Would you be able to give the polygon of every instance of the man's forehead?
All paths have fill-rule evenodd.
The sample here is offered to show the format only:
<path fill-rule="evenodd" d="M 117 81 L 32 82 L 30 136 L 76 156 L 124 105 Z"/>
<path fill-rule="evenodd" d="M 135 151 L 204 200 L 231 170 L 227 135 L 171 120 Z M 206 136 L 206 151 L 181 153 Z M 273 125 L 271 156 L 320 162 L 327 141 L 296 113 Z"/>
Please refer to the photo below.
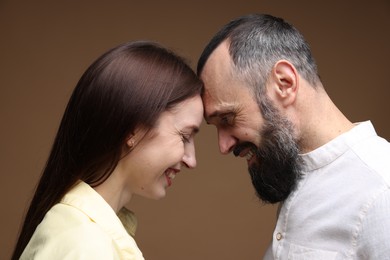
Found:
<path fill-rule="evenodd" d="M 215 99 L 212 94 L 211 94 L 209 89 L 205 89 L 204 93 L 202 95 L 202 100 L 204 108 L 204 116 L 206 120 L 210 117 L 208 116 L 213 113 L 216 109 L 216 104 Z"/>
<path fill-rule="evenodd" d="M 207 61 L 200 76 L 204 83 L 204 91 L 202 95 L 202 98 L 204 106 L 204 114 L 206 120 L 211 117 L 215 117 L 232 110 L 237 100 L 236 93 L 237 95 L 237 87 L 242 83 L 237 82 L 233 76 L 232 71 L 232 61 L 228 50 L 229 46 L 227 41 L 224 41 L 212 52 Z"/>
<path fill-rule="evenodd" d="M 215 79 L 216 76 L 220 76 L 222 72 L 226 73 L 227 71 L 231 72 L 231 68 L 232 62 L 228 49 L 229 47 L 226 41 L 224 41 L 212 52 L 205 63 L 204 67 L 200 76 L 202 80 L 207 81 Z"/>

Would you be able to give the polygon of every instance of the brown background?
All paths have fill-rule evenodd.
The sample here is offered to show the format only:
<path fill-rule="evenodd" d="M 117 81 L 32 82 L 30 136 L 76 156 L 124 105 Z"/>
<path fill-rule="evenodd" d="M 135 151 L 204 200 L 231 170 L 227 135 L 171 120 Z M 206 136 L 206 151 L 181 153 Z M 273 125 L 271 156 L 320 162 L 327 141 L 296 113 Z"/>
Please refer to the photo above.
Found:
<path fill-rule="evenodd" d="M 390 141 L 390 125 L 388 120 L 390 91 L 389 77 L 390 43 L 390 5 L 388 0 L 354 1 L 245 0 L 203 1 L 143 1 L 0 1 L 0 101 L 1 137 L 0 156 L 1 173 L 0 202 L 1 207 L 0 260 L 9 258 L 24 211 L 30 199 L 49 151 L 61 117 L 70 94 L 77 81 L 88 65 L 107 49 L 129 40 L 144 39 L 159 41 L 189 59 L 194 68 L 203 48 L 213 34 L 230 19 L 246 13 L 262 12 L 284 17 L 298 27 L 311 45 L 324 83 L 331 97 L 352 121 L 372 120 L 379 134 Z M 260 259 L 270 239 L 275 221 L 275 207 L 262 205 L 256 198 L 247 173 L 245 162 L 230 155 L 224 157 L 219 154 L 214 128 L 204 125 L 197 139 L 198 168 L 190 172 L 186 171 L 176 178 L 173 186 L 165 199 L 156 202 L 136 197 L 129 205 L 139 217 L 137 241 L 147 260 L 204 259 L 245 260 Z"/>

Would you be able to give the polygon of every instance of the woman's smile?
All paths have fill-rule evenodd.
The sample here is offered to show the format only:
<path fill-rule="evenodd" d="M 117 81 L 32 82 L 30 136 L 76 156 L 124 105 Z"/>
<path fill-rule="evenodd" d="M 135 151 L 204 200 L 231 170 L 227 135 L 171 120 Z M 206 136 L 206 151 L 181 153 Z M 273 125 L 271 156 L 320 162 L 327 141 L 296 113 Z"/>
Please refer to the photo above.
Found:
<path fill-rule="evenodd" d="M 169 188 L 172 184 L 172 182 L 178 172 L 180 172 L 180 170 L 171 168 L 170 168 L 168 169 L 164 172 L 164 176 L 165 175 L 167 182 Z"/>

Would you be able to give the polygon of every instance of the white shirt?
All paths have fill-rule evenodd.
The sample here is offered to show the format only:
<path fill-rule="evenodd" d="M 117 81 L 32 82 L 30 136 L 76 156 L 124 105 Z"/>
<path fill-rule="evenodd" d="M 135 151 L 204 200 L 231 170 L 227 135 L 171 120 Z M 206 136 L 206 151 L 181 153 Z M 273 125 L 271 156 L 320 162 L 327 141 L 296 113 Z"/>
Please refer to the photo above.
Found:
<path fill-rule="evenodd" d="M 390 259 L 390 143 L 377 135 L 370 121 L 356 124 L 354 128 L 321 147 L 307 154 L 301 155 L 305 163 L 302 176 L 296 188 L 281 206 L 273 236 L 272 244 L 268 249 L 264 259 L 305 259 L 316 260 L 349 259 L 371 259 L 379 260 Z"/>
<path fill-rule="evenodd" d="M 61 202 L 52 207 L 47 213 L 42 221 L 38 226 L 23 253 L 20 259 L 67 259 L 72 260 L 79 259 L 108 260 L 115 259 L 138 260 L 144 260 L 141 252 L 137 246 L 135 241 L 129 234 L 134 235 L 136 225 L 134 215 L 126 209 L 122 209 L 117 216 L 115 212 L 103 198 L 92 188 L 84 182 L 80 182 L 65 195 Z"/>

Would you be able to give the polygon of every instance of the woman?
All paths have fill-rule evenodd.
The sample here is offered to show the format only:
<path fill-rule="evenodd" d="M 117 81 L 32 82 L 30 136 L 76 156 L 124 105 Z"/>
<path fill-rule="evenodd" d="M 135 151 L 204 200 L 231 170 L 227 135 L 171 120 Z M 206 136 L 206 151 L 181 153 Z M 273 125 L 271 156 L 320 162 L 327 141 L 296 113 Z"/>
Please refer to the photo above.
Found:
<path fill-rule="evenodd" d="M 48 160 L 27 214 L 12 259 L 144 259 L 133 238 L 135 228 L 134 217 L 131 212 L 124 207 L 134 195 L 157 199 L 164 197 L 176 174 L 180 171 L 182 166 L 192 168 L 196 166 L 195 152 L 193 139 L 202 121 L 203 109 L 200 94 L 202 83 L 181 58 L 156 43 L 148 42 L 130 42 L 117 47 L 104 54 L 91 65 L 80 79 L 71 97 L 64 114 Z"/>

